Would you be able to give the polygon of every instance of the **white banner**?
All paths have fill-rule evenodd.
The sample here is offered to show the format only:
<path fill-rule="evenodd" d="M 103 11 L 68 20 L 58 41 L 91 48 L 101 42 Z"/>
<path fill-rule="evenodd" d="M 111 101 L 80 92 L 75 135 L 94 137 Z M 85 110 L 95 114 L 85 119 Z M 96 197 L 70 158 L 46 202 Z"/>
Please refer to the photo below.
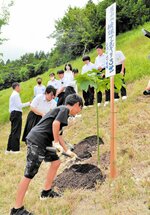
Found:
<path fill-rule="evenodd" d="M 116 73 L 115 59 L 116 45 L 116 3 L 114 3 L 106 9 L 106 73 L 106 77 L 114 76 Z"/>

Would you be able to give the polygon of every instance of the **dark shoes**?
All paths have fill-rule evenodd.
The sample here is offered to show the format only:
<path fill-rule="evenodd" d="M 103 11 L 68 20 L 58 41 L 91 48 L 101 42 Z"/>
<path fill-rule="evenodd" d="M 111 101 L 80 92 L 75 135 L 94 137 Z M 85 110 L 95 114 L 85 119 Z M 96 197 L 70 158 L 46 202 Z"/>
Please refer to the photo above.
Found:
<path fill-rule="evenodd" d="M 43 190 L 41 193 L 40 198 L 42 200 L 49 198 L 54 198 L 61 197 L 61 195 L 51 189 L 48 191 Z"/>
<path fill-rule="evenodd" d="M 142 93 L 145 95 L 150 95 L 150 90 L 146 90 Z"/>
<path fill-rule="evenodd" d="M 33 213 L 31 213 L 24 208 L 24 206 L 18 209 L 16 209 L 12 208 L 10 214 L 11 215 L 33 215 Z"/>

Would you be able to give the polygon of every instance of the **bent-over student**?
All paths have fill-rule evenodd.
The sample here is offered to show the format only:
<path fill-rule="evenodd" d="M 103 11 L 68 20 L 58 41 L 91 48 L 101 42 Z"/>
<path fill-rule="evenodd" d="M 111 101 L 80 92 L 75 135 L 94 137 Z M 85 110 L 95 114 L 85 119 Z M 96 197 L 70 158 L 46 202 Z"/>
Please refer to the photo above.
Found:
<path fill-rule="evenodd" d="M 31 110 L 28 115 L 27 118 L 26 122 L 22 139 L 22 141 L 26 141 L 26 137 L 30 131 L 40 120 L 47 112 L 53 109 L 57 106 L 57 102 L 54 99 L 56 93 L 56 89 L 52 86 L 50 85 L 46 87 L 45 94 L 40 94 L 35 97 L 32 101 L 30 105 Z"/>
<path fill-rule="evenodd" d="M 34 177 L 38 172 L 40 166 L 42 162 L 46 157 L 51 163 L 48 170 L 44 187 L 40 195 L 40 199 L 52 198 L 61 196 L 56 192 L 52 188 L 52 183 L 57 173 L 57 171 L 61 163 L 59 157 L 62 153 L 64 151 L 74 159 L 77 155 L 68 149 L 62 136 L 60 133 L 63 127 L 68 125 L 68 119 L 69 115 L 75 115 L 81 111 L 83 104 L 82 98 L 75 94 L 71 94 L 66 99 L 66 105 L 64 105 L 57 107 L 51 111 L 48 112 L 40 121 L 29 133 L 26 139 L 27 143 L 27 161 L 24 176 L 21 181 L 18 188 L 14 208 L 11 209 L 10 215 L 19 215 L 23 214 L 30 215 L 34 215 L 26 210 L 23 205 L 23 201 L 26 193 L 28 189 L 30 183 Z M 52 141 L 54 146 L 59 153 L 58 154 L 54 153 L 53 154 L 49 153 L 46 149 L 47 146 L 52 146 Z"/>

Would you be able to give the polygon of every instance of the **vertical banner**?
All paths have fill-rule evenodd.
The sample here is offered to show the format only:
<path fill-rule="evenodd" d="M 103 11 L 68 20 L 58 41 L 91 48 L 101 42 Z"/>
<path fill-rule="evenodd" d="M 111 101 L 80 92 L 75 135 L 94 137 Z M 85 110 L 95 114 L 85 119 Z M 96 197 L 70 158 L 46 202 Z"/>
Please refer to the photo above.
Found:
<path fill-rule="evenodd" d="M 113 3 L 112 5 L 107 8 L 106 9 L 106 71 L 105 76 L 108 77 L 114 76 L 116 73 L 115 60 L 116 42 L 116 3 Z"/>
<path fill-rule="evenodd" d="M 114 76 L 116 73 L 115 57 L 116 47 L 116 3 L 114 3 L 106 9 L 106 74 L 105 72 L 106 77 L 110 77 L 110 97 L 111 117 L 111 134 L 110 153 L 110 176 L 113 180 L 115 178 L 117 174 L 116 163 L 116 121 L 116 113 L 114 103 Z"/>

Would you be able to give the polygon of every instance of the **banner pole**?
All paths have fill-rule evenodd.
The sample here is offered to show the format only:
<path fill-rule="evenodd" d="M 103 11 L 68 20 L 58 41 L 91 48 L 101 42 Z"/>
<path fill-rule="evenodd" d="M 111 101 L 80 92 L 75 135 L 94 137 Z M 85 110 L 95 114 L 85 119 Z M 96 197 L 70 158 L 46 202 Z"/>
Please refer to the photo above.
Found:
<path fill-rule="evenodd" d="M 114 76 L 111 76 L 110 79 L 110 94 L 111 98 L 110 98 L 111 114 L 111 135 L 110 152 L 110 176 L 113 180 L 115 178 L 117 174 L 116 165 L 116 113 L 114 103 Z"/>

